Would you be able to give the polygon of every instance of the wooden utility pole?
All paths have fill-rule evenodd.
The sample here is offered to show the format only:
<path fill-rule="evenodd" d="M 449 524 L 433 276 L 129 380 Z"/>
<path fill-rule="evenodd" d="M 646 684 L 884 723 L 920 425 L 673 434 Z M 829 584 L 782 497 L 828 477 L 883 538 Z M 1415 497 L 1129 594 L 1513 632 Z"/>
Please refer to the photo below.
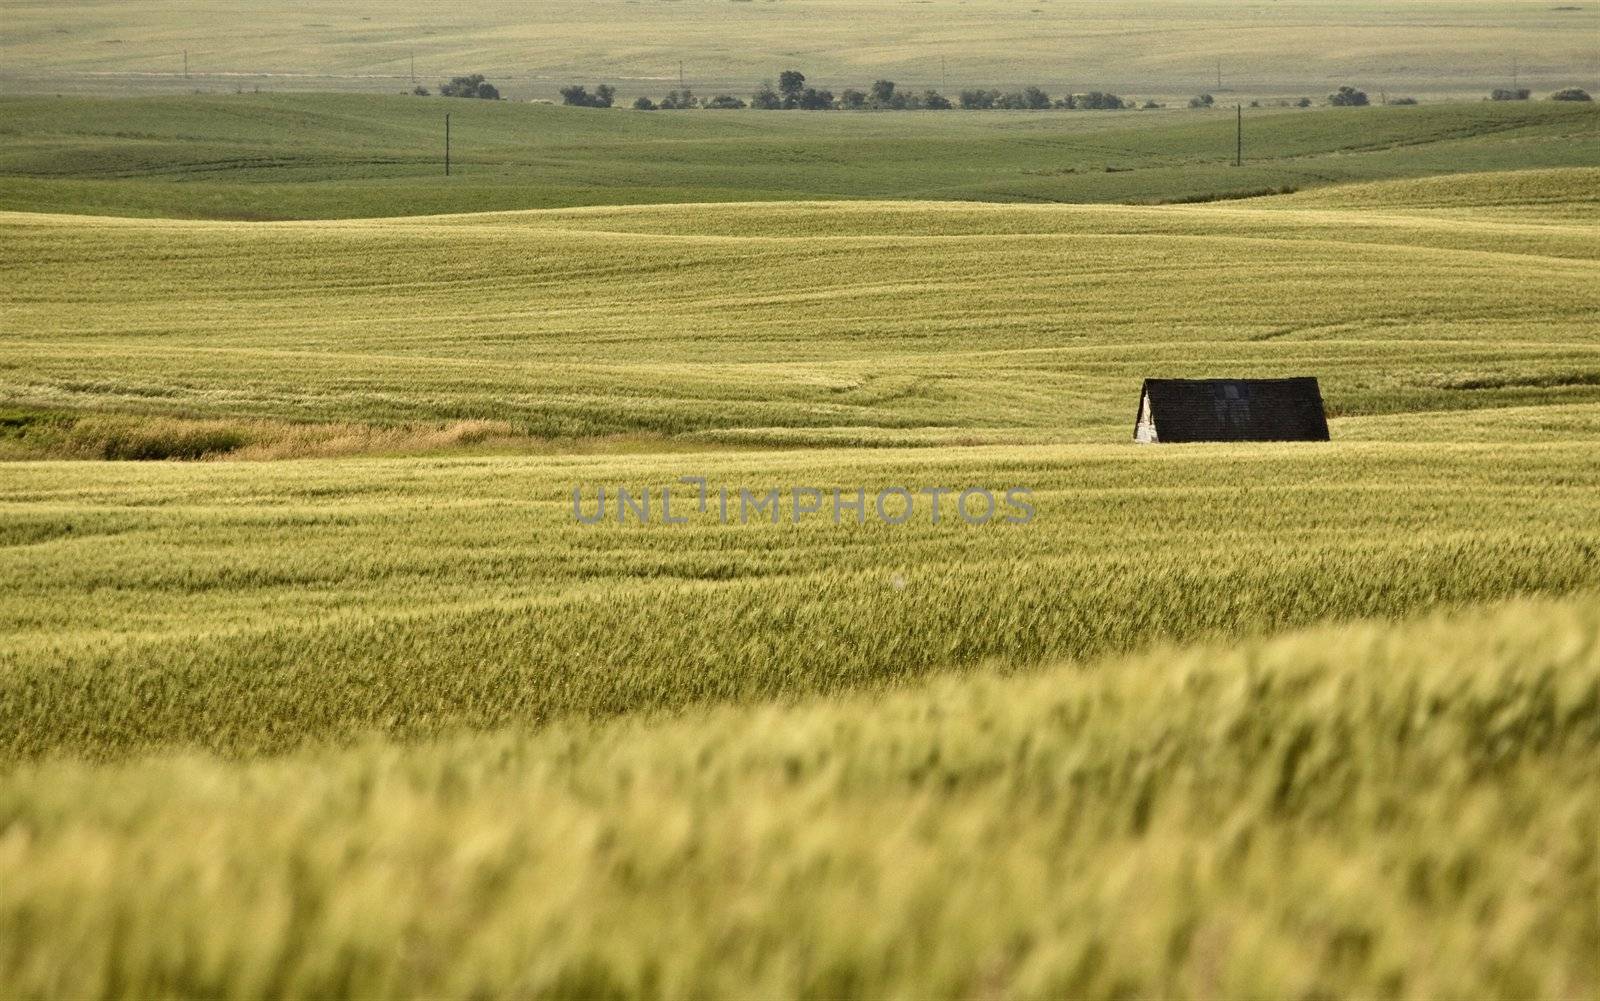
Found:
<path fill-rule="evenodd" d="M 948 91 L 947 70 L 945 57 L 941 55 L 941 92 L 947 95 Z"/>
<path fill-rule="evenodd" d="M 1236 150 L 1235 167 L 1242 166 L 1242 104 L 1236 104 Z"/>
<path fill-rule="evenodd" d="M 446 112 L 445 119 L 445 156 L 444 160 L 445 176 L 449 177 L 451 174 L 451 143 L 450 120 L 450 114 Z"/>
<path fill-rule="evenodd" d="M 409 55 L 410 59 L 410 78 L 412 83 L 415 84 L 416 80 L 414 50 L 411 50 Z"/>
<path fill-rule="evenodd" d="M 190 75 L 188 61 L 188 54 L 187 50 L 183 50 L 183 75 L 185 79 L 189 79 Z"/>
<path fill-rule="evenodd" d="M 1219 91 L 1222 87 L 1222 60 L 1219 58 L 1216 65 L 1216 87 Z"/>
<path fill-rule="evenodd" d="M 684 67 L 683 63 L 680 59 L 679 67 L 680 85 L 680 89 L 686 89 Z"/>

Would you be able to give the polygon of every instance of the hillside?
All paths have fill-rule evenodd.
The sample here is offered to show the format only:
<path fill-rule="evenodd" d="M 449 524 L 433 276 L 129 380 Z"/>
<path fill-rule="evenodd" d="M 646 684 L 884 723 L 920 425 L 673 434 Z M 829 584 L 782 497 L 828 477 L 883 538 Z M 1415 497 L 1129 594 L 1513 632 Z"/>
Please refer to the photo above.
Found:
<path fill-rule="evenodd" d="M 134 99 L 0 99 L 0 209 L 237 220 L 386 216 L 607 204 L 877 198 L 1036 202 L 1163 202 L 1204 200 L 1341 183 L 1473 171 L 1600 165 L 1600 111 L 1597 106 L 1538 102 L 1246 111 L 1246 165 L 1235 169 L 1233 111 L 860 113 L 640 112 L 401 97 L 245 94 Z M 454 177 L 442 177 L 443 115 L 452 113 Z"/>
<path fill-rule="evenodd" d="M 1543 223 L 1275 207 L 1265 201 L 1172 207 L 970 206 L 947 203 L 829 203 L 613 208 L 328 223 L 242 224 L 3 214 L 0 228 L 12 253 L 0 356 L 0 388 L 26 438 L 28 416 L 106 411 L 158 417 L 371 424 L 487 421 L 516 434 L 557 437 L 633 434 L 750 444 L 901 444 L 1121 440 L 1141 381 L 1147 374 L 1318 374 L 1335 417 L 1600 401 L 1600 234 L 1587 222 Z M 1543 174 L 1549 198 L 1590 198 L 1595 171 Z"/>
<path fill-rule="evenodd" d="M 185 93 L 192 89 L 355 90 L 387 94 L 469 72 L 486 72 L 513 99 L 554 98 L 559 84 L 610 80 L 629 99 L 638 92 L 660 95 L 683 79 L 698 92 L 748 92 L 758 81 L 795 66 L 834 91 L 888 77 L 909 88 L 1043 85 L 1053 90 L 1100 88 L 1147 97 L 1186 97 L 1203 89 L 1254 96 L 1323 96 L 1338 83 L 1354 83 L 1376 93 L 1483 97 L 1490 87 L 1508 85 L 1515 63 L 1522 83 L 1543 92 L 1573 84 L 1600 91 L 1593 39 L 1600 26 L 1593 4 L 1524 0 L 1355 0 L 1306 0 L 1268 5 L 1192 0 L 1155 7 L 1135 0 L 1048 0 L 1026 5 L 997 0 L 787 0 L 586 0 L 582 4 L 528 6 L 515 0 L 487 0 L 449 7 L 413 0 L 346 0 L 340 3 L 209 3 L 197 9 L 191 0 L 6 0 L 0 4 L 0 90 L 13 93 Z"/>
<path fill-rule="evenodd" d="M 1304 207 L 1269 201 L 1191 206 L 1023 206 L 882 202 L 620 207 L 400 219 L 255 224 L 11 214 L 0 217 L 14 259 L 0 364 L 6 448 L 13 457 L 309 456 L 420 451 L 436 458 L 172 465 L 11 464 L 12 580 L 29 581 L 7 605 L 13 754 L 74 746 L 109 754 L 170 741 L 254 750 L 376 729 L 406 734 L 875 687 L 992 659 L 1011 668 L 1217 633 L 1227 635 L 1597 583 L 1592 449 L 1600 422 L 1600 233 L 1583 220 L 1523 221 Z M 572 519 L 572 489 L 662 487 L 691 472 L 738 488 L 998 484 L 1035 489 L 1042 527 L 884 526 L 584 526 Z M 1125 443 L 1143 376 L 1316 373 L 1332 413 L 1336 445 L 1148 451 Z M 1583 204 L 1594 170 L 1509 179 L 1525 203 Z M 87 590 L 99 594 L 95 627 L 68 629 Z M 475 444 L 539 457 L 447 457 Z M 707 621 L 748 642 L 734 650 L 705 640 Z M 135 687 L 86 683 L 106 670 L 141 679 Z M 928 591 L 885 589 L 891 572 Z"/>

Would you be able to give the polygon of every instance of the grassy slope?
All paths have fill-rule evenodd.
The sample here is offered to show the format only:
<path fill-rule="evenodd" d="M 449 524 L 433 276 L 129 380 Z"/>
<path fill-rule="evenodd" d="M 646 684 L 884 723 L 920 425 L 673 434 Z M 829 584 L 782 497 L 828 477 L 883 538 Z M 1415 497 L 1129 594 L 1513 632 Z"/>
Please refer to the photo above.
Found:
<path fill-rule="evenodd" d="M 1589 997 L 1596 991 L 1600 727 L 1600 603 L 1587 598 L 1514 604 L 1438 621 L 1332 628 L 1229 648 L 1170 651 L 1011 679 L 977 675 L 889 697 L 470 737 L 406 749 L 382 744 L 247 763 L 184 755 L 103 767 L 65 760 L 11 771 L 0 795 L 0 983 L 18 995 L 361 996 L 800 996 Z"/>
<path fill-rule="evenodd" d="M 1299 0 L 1293 4 L 1243 5 L 1222 0 L 1184 0 L 1155 7 L 1132 0 L 1056 0 L 1023 5 L 1001 0 L 786 0 L 775 2 L 590 0 L 566 5 L 489 0 L 446 8 L 420 0 L 288 0 L 267 4 L 165 0 L 5 0 L 0 5 L 0 89 L 15 92 L 181 93 L 193 88 L 347 89 L 386 93 L 410 88 L 411 56 L 423 83 L 474 70 L 489 74 L 512 98 L 554 98 L 559 84 L 610 79 L 627 97 L 675 88 L 681 62 L 690 84 L 701 93 L 723 87 L 745 94 L 757 81 L 796 65 L 823 87 L 862 87 L 885 75 L 908 88 L 1043 85 L 1055 90 L 1100 88 L 1141 95 L 1182 95 L 1213 89 L 1219 61 L 1230 92 L 1320 96 L 1347 81 L 1376 92 L 1483 96 L 1490 87 L 1509 85 L 1512 59 L 1520 61 L 1520 82 L 1544 92 L 1573 84 L 1600 89 L 1592 38 L 1600 25 L 1594 5 L 1532 0 L 1356 0 Z M 189 50 L 192 79 L 181 78 L 183 51 Z"/>
<path fill-rule="evenodd" d="M 845 198 L 923 198 L 1004 201 L 1169 201 L 1437 173 L 1600 164 L 1600 111 L 1594 105 L 1481 103 L 1436 106 L 1248 112 L 1246 167 L 1233 169 L 1234 121 L 1224 111 L 838 114 L 597 111 L 501 103 L 326 95 L 242 95 L 128 100 L 0 99 L 0 207 L 36 211 L 247 219 L 384 216 L 597 204 Z M 452 112 L 456 177 L 440 177 L 443 112 Z"/>
<path fill-rule="evenodd" d="M 1320 375 L 1335 417 L 1600 400 L 1599 232 L 1585 217 L 1541 223 L 1315 208 L 1269 206 L 1019 207 L 877 203 L 588 209 L 473 217 L 256 225 L 3 214 L 9 290 L 0 355 L 0 395 L 20 409 L 121 411 L 149 415 L 371 422 L 492 420 L 546 436 L 647 432 L 759 444 L 894 444 L 1122 439 L 1142 376 L 1228 373 Z M 1597 185 L 1594 171 L 1545 172 L 1524 197 L 1583 204 Z"/>

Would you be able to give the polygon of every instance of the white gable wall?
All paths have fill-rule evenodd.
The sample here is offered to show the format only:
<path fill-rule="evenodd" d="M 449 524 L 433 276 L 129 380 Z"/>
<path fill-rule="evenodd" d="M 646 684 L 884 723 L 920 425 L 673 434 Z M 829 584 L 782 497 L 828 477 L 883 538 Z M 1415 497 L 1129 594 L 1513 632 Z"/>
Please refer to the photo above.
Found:
<path fill-rule="evenodd" d="M 1157 443 L 1158 439 L 1149 401 L 1147 394 L 1142 394 L 1135 431 L 1135 441 L 1141 443 Z"/>

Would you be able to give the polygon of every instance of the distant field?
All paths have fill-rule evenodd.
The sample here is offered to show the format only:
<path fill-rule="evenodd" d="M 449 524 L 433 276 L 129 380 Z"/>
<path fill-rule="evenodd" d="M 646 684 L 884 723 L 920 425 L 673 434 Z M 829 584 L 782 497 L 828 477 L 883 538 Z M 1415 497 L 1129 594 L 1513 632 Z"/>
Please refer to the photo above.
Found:
<path fill-rule="evenodd" d="M 1600 165 L 1600 106 L 1544 102 L 1343 109 L 1248 109 L 1244 167 L 1234 168 L 1233 110 L 1129 112 L 934 112 L 914 113 L 632 112 L 394 97 L 249 95 L 144 99 L 0 99 L 0 209 L 245 220 L 401 215 L 629 203 L 886 198 L 1028 202 L 1164 202 L 1213 199 L 1345 183 L 1479 171 Z M 443 177 L 443 115 L 452 113 L 454 177 Z"/>
<path fill-rule="evenodd" d="M 676 87 L 680 76 L 697 91 L 748 93 L 757 81 L 796 66 L 822 87 L 864 87 L 882 76 L 916 88 L 1041 85 L 1060 91 L 1099 88 L 1142 97 L 1185 97 L 1203 90 L 1250 96 L 1323 96 L 1343 82 L 1391 94 L 1478 96 L 1516 80 L 1543 93 L 1566 85 L 1600 89 L 1600 6 L 1551 0 L 1354 2 L 1319 0 L 1249 4 L 1210 0 L 1152 5 L 1129 0 L 1017 3 L 1000 0 L 758 0 L 594 0 L 566 5 L 496 0 L 449 6 L 415 0 L 237 3 L 226 0 L 4 0 L 0 7 L 0 92 L 180 94 L 191 89 L 354 90 L 389 93 L 411 88 L 413 58 L 418 81 L 432 85 L 454 73 L 485 72 L 513 99 L 554 98 L 561 83 L 611 81 L 626 98 Z M 182 77 L 187 49 L 191 78 Z"/>

